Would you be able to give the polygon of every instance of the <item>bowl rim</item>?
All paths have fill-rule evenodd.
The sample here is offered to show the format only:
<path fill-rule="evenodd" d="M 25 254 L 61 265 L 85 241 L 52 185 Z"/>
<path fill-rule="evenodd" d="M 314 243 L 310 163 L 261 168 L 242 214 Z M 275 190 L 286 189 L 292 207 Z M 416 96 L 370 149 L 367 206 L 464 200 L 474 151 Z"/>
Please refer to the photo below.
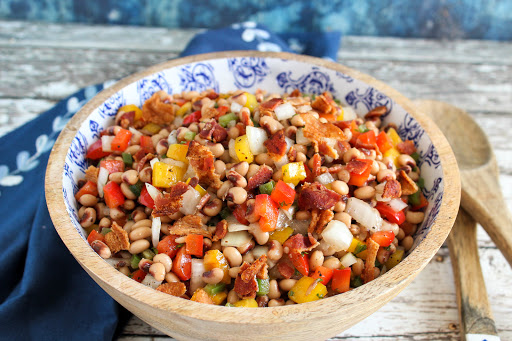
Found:
<path fill-rule="evenodd" d="M 371 314 L 398 294 L 405 286 L 409 284 L 434 256 L 447 237 L 452 227 L 459 207 L 461 187 L 459 173 L 455 157 L 445 137 L 432 120 L 418 110 L 411 101 L 389 86 L 363 73 L 334 62 L 314 57 L 280 52 L 236 51 L 227 51 L 196 55 L 175 59 L 155 65 L 124 78 L 102 91 L 93 98 L 70 120 L 57 139 L 49 158 L 45 179 L 45 193 L 50 216 L 60 237 L 73 256 L 98 284 L 119 291 L 133 301 L 160 309 L 171 311 L 198 320 L 229 323 L 234 321 L 247 324 L 276 323 L 294 321 L 307 310 L 308 319 L 322 319 L 328 315 L 335 314 L 340 307 L 358 309 L 362 309 L 361 303 L 367 300 L 372 304 L 372 308 L 358 313 L 360 317 L 355 323 Z M 354 290 L 322 300 L 301 304 L 261 309 L 229 309 L 223 306 L 213 306 L 186 300 L 162 293 L 138 283 L 119 272 L 100 258 L 80 235 L 71 222 L 64 203 L 62 179 L 65 160 L 72 141 L 81 125 L 94 110 L 111 96 L 133 82 L 160 71 L 185 64 L 216 59 L 237 58 L 241 57 L 259 57 L 292 60 L 341 72 L 365 83 L 384 93 L 416 119 L 428 135 L 438 152 L 442 166 L 444 183 L 444 194 L 438 215 L 433 224 L 431 230 L 416 248 L 398 265 L 373 281 Z"/>

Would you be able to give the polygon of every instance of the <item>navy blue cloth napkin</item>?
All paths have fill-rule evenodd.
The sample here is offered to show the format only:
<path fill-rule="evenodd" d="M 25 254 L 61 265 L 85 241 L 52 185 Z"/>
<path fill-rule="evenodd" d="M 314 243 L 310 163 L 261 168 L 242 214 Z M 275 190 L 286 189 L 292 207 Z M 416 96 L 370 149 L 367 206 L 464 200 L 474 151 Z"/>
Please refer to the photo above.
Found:
<path fill-rule="evenodd" d="M 121 322 L 119 316 L 125 311 L 93 281 L 74 259 L 57 235 L 49 216 L 44 194 L 44 176 L 49 155 L 56 138 L 67 122 L 84 104 L 109 84 L 99 84 L 78 91 L 32 121 L 0 138 L 0 228 L 0 247 L 3 257 L 0 285 L 0 339 L 13 340 L 110 340 L 115 336 L 116 326 Z M 249 50 L 299 52 L 335 60 L 340 41 L 340 33 L 304 33 L 296 35 L 290 34 L 279 36 L 254 23 L 240 23 L 224 29 L 207 31 L 196 36 L 189 44 L 182 55 L 187 55 L 225 50 Z"/>

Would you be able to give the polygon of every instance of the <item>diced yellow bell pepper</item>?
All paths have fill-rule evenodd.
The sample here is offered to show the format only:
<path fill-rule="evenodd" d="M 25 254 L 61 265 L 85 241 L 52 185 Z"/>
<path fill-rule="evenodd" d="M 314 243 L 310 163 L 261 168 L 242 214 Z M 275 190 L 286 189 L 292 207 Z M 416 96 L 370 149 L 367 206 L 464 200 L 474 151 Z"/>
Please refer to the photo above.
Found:
<path fill-rule="evenodd" d="M 163 162 L 156 162 L 153 166 L 152 179 L 152 183 L 154 187 L 168 188 L 172 185 L 182 180 L 185 173 L 186 169 L 172 165 L 167 164 Z"/>
<path fill-rule="evenodd" d="M 344 109 L 340 106 L 339 105 L 340 111 L 340 112 L 336 119 L 336 121 L 343 121 L 344 119 Z"/>
<path fill-rule="evenodd" d="M 227 293 L 224 291 L 222 291 L 210 297 L 215 304 L 218 305 L 222 304 L 223 302 L 227 297 Z"/>
<path fill-rule="evenodd" d="M 176 112 L 176 116 L 183 116 L 191 110 L 192 106 L 191 102 L 187 102 L 179 108 Z"/>
<path fill-rule="evenodd" d="M 248 108 L 251 112 L 255 112 L 254 111 L 258 105 L 255 95 L 247 92 L 245 92 L 245 93 L 247 100 L 244 106 Z"/>
<path fill-rule="evenodd" d="M 247 135 L 245 135 L 238 137 L 235 141 L 235 151 L 237 156 L 240 161 L 245 161 L 249 163 L 249 164 L 253 162 L 254 161 L 254 157 L 250 149 L 249 143 Z"/>
<path fill-rule="evenodd" d="M 147 132 L 153 135 L 158 133 L 161 129 L 161 126 L 154 123 L 147 123 L 142 129 L 142 130 Z"/>
<path fill-rule="evenodd" d="M 130 105 L 126 105 L 119 108 L 118 113 L 123 112 L 129 112 L 134 111 L 135 113 L 134 120 L 138 120 L 142 118 L 142 110 L 135 105 L 131 104 Z"/>
<path fill-rule="evenodd" d="M 235 307 L 250 308 L 257 308 L 258 306 L 258 304 L 255 299 L 244 299 L 239 301 L 238 301 L 233 304 Z"/>
<path fill-rule="evenodd" d="M 183 162 L 187 164 L 188 164 L 188 160 L 186 157 L 188 150 L 188 145 L 184 144 L 172 144 L 169 146 L 166 156 L 177 161 Z"/>
<path fill-rule="evenodd" d="M 387 135 L 391 138 L 393 145 L 394 146 L 395 146 L 402 141 L 400 137 L 394 128 L 390 128 L 387 132 Z"/>
<path fill-rule="evenodd" d="M 202 196 L 208 192 L 203 188 L 203 187 L 198 184 L 194 187 L 195 190 L 199 192 L 201 196 Z M 191 179 L 192 178 L 188 178 L 185 183 L 188 184 L 190 183 Z"/>
<path fill-rule="evenodd" d="M 287 183 L 292 183 L 296 186 L 300 181 L 304 180 L 307 176 L 303 162 L 292 162 L 294 163 L 289 163 L 282 166 L 282 171 L 283 181 Z"/>
<path fill-rule="evenodd" d="M 271 240 L 275 240 L 282 244 L 291 236 L 294 230 L 290 227 L 286 227 L 279 230 L 276 230 L 270 233 L 269 239 Z"/>
<path fill-rule="evenodd" d="M 387 157 L 387 158 L 391 159 L 397 168 L 399 167 L 398 161 L 398 157 L 402 154 L 394 147 L 385 152 L 384 154 L 383 152 L 383 157 Z"/>
<path fill-rule="evenodd" d="M 402 249 L 397 249 L 394 253 L 390 255 L 389 259 L 387 260 L 385 264 L 388 270 L 389 269 L 390 269 L 397 265 L 397 264 L 401 262 L 402 259 L 404 254 L 404 250 Z"/>
<path fill-rule="evenodd" d="M 224 277 L 222 281 L 227 284 L 231 283 L 231 278 L 228 273 L 229 267 L 228 263 L 222 252 L 219 250 L 210 250 L 205 253 L 203 260 L 205 271 L 209 271 L 215 268 L 221 268 L 224 272 Z"/>
<path fill-rule="evenodd" d="M 325 285 L 310 277 L 304 276 L 298 280 L 292 288 L 288 293 L 288 297 L 292 300 L 297 303 L 304 303 L 314 301 L 321 299 L 325 297 L 327 293 L 327 289 Z"/>
<path fill-rule="evenodd" d="M 366 243 L 356 238 L 353 238 L 351 244 L 347 250 L 347 252 L 355 253 L 356 257 L 363 259 L 366 259 L 367 252 L 366 247 Z M 363 249 L 365 250 L 358 252 L 356 255 L 355 251 Z"/>

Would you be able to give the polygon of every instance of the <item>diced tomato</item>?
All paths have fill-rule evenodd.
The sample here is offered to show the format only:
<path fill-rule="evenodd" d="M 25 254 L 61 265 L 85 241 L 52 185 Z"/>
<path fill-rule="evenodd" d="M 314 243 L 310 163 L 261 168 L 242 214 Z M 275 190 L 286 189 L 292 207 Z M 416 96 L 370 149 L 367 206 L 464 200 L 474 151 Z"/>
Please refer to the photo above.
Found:
<path fill-rule="evenodd" d="M 379 231 L 374 233 L 371 237 L 378 244 L 383 247 L 388 247 L 393 241 L 395 237 L 393 231 Z"/>
<path fill-rule="evenodd" d="M 428 201 L 421 192 L 420 194 L 420 204 L 418 205 L 412 206 L 411 210 L 416 211 L 422 209 L 424 207 L 428 206 Z"/>
<path fill-rule="evenodd" d="M 169 235 L 160 240 L 157 245 L 157 249 L 158 253 L 163 253 L 167 254 L 170 258 L 174 258 L 175 257 L 177 253 L 179 248 L 178 246 L 179 244 L 175 242 L 175 241 L 178 236 L 174 235 Z"/>
<path fill-rule="evenodd" d="M 364 159 L 356 159 L 356 161 L 360 161 L 366 164 L 366 167 L 360 173 L 358 172 L 350 172 L 350 179 L 348 183 L 350 185 L 354 185 L 360 187 L 364 185 L 368 179 L 370 175 L 373 162 L 372 160 Z"/>
<path fill-rule="evenodd" d="M 144 185 L 143 184 L 142 188 L 138 201 L 139 203 L 146 206 L 147 207 L 154 209 L 155 204 L 153 199 L 148 192 L 146 186 Z"/>
<path fill-rule="evenodd" d="M 135 271 L 132 275 L 132 279 L 133 279 L 138 282 L 141 283 L 144 279 L 146 277 L 147 273 L 142 270 L 138 269 L 140 270 Z"/>
<path fill-rule="evenodd" d="M 132 132 L 128 130 L 124 129 L 120 129 L 119 131 L 114 138 L 111 143 L 111 147 L 112 151 L 123 151 L 127 148 L 129 143 L 132 136 Z"/>
<path fill-rule="evenodd" d="M 376 141 L 377 145 L 381 153 L 385 153 L 385 152 L 393 147 L 393 144 L 391 139 L 387 134 L 387 133 L 383 131 L 377 136 Z"/>
<path fill-rule="evenodd" d="M 308 276 L 309 274 L 309 256 L 305 253 L 294 252 L 290 252 L 288 255 L 292 263 L 299 272 L 304 276 Z"/>
<path fill-rule="evenodd" d="M 155 151 L 152 140 L 150 136 L 143 135 L 140 137 L 140 141 L 139 143 L 144 153 L 154 153 Z"/>
<path fill-rule="evenodd" d="M 188 234 L 185 240 L 185 244 L 186 253 L 189 255 L 193 255 L 198 257 L 202 257 L 203 255 L 203 237 L 202 235 L 192 234 Z"/>
<path fill-rule="evenodd" d="M 405 215 L 403 211 L 404 210 L 398 212 L 394 210 L 388 205 L 382 202 L 378 202 L 375 208 L 378 210 L 382 217 L 392 223 L 395 223 L 399 225 L 403 223 L 405 220 Z"/>
<path fill-rule="evenodd" d="M 177 255 L 173 262 L 172 271 L 177 275 L 180 280 L 185 281 L 190 279 L 191 275 L 191 259 L 192 259 L 190 255 L 186 253 L 185 247 L 181 247 L 178 251 Z"/>
<path fill-rule="evenodd" d="M 359 135 L 356 140 L 356 147 L 363 148 L 371 149 L 375 149 L 376 147 L 376 140 L 375 131 L 371 130 L 367 132 Z"/>
<path fill-rule="evenodd" d="M 119 160 L 102 160 L 100 163 L 100 167 L 107 169 L 107 170 L 110 174 L 118 172 L 124 172 L 125 168 L 125 165 L 123 161 Z"/>
<path fill-rule="evenodd" d="M 323 118 L 330 122 L 334 122 L 336 119 L 336 117 L 332 114 L 319 113 L 319 118 Z"/>
<path fill-rule="evenodd" d="M 289 186 L 283 181 L 279 180 L 271 194 L 271 198 L 284 210 L 288 210 L 292 205 L 295 199 L 296 191 Z"/>
<path fill-rule="evenodd" d="M 90 233 L 87 239 L 87 241 L 90 245 L 93 241 L 98 240 L 99 240 L 103 242 L 105 241 L 105 239 L 104 235 L 93 229 Z"/>
<path fill-rule="evenodd" d="M 191 123 L 198 122 L 200 122 L 199 121 L 201 117 L 201 111 L 199 110 L 190 114 L 184 118 L 182 125 L 188 127 Z"/>
<path fill-rule="evenodd" d="M 333 271 L 331 287 L 334 291 L 341 293 L 348 291 L 349 291 L 350 287 L 351 268 L 347 266 L 347 268 L 339 270 L 340 269 L 334 269 Z"/>
<path fill-rule="evenodd" d="M 320 279 L 322 284 L 327 285 L 328 283 L 331 279 L 333 275 L 333 269 L 328 268 L 323 266 L 318 266 L 314 271 L 314 273 L 310 276 L 314 279 Z"/>
<path fill-rule="evenodd" d="M 110 208 L 115 208 L 125 203 L 125 198 L 120 187 L 116 182 L 110 181 L 105 185 L 103 189 L 104 191 L 104 197 L 106 205 Z"/>
<path fill-rule="evenodd" d="M 78 200 L 79 200 L 82 195 L 86 194 L 90 194 L 94 196 L 98 196 L 97 184 L 89 180 L 89 181 L 86 182 L 84 186 L 81 187 L 79 191 L 75 194 L 75 199 Z"/>
<path fill-rule="evenodd" d="M 244 225 L 249 225 L 249 223 L 247 219 L 245 218 L 247 210 L 247 204 L 245 203 L 241 204 L 243 205 L 238 205 L 233 211 L 233 215 L 234 215 L 238 222 Z"/>
<path fill-rule="evenodd" d="M 218 117 L 225 115 L 229 110 L 229 107 L 227 106 L 219 106 L 217 109 L 218 113 Z"/>
<path fill-rule="evenodd" d="M 88 150 L 86 156 L 86 158 L 96 160 L 109 155 L 112 153 L 108 152 L 104 152 L 102 149 L 102 143 L 101 139 L 91 145 Z"/>
<path fill-rule="evenodd" d="M 256 196 L 255 207 L 255 213 L 260 216 L 259 224 L 260 228 L 263 232 L 270 232 L 275 230 L 277 224 L 277 220 L 279 212 L 278 209 L 277 204 L 273 201 L 269 195 L 265 194 L 260 194 Z"/>

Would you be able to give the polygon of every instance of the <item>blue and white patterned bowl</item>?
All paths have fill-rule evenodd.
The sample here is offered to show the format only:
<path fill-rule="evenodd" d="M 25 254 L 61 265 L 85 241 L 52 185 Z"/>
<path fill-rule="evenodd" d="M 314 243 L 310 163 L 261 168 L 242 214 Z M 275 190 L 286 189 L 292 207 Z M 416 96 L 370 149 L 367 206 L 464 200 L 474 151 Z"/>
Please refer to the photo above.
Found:
<path fill-rule="evenodd" d="M 432 122 L 413 108 L 409 101 L 392 89 L 368 76 L 334 63 L 315 58 L 282 53 L 228 52 L 195 56 L 171 61 L 126 78 L 93 98 L 71 121 L 61 135 L 51 156 L 47 178 L 51 176 L 61 190 L 61 197 L 57 199 L 54 206 L 49 202 L 50 212 L 59 233 L 74 255 L 98 283 L 121 303 L 137 314 L 137 308 L 112 294 L 128 282 L 139 287 L 140 292 L 150 290 L 104 266 L 99 271 L 97 264 L 104 263 L 84 242 L 80 244 L 77 238 L 87 238 L 77 219 L 77 204 L 74 198 L 78 181 L 83 178 L 87 164 L 85 157 L 88 147 L 97 140 L 101 131 L 112 123 L 119 107 L 129 104 L 140 106 L 156 91 L 163 90 L 171 94 L 190 90 L 201 91 L 212 88 L 219 92 L 240 89 L 251 91 L 261 88 L 272 92 L 283 93 L 298 89 L 302 92 L 319 94 L 328 90 L 345 105 L 350 105 L 360 116 L 378 106 L 385 105 L 389 111 L 383 117 L 384 123 L 396 123 L 401 138 L 415 141 L 421 160 L 419 164 L 425 183 L 423 193 L 429 202 L 425 220 L 416 233 L 413 248 L 404 261 L 383 276 L 372 282 L 348 293 L 307 305 L 321 305 L 334 300 L 342 301 L 352 293 L 369 291 L 373 297 L 379 296 L 374 290 L 395 288 L 390 297 L 376 304 L 370 312 L 361 307 L 364 313 L 353 314 L 350 322 L 323 330 L 320 335 L 328 337 L 344 329 L 371 313 L 398 293 L 426 264 L 439 248 L 449 232 L 457 212 L 460 189 L 455 159 L 444 137 Z M 174 323 L 171 328 L 161 323 L 146 319 L 151 324 L 173 335 L 183 336 Z M 151 296 L 166 296 L 151 290 Z M 117 287 L 112 285 L 112 278 L 119 282 Z M 158 297 L 174 301 L 173 297 Z M 74 250 L 79 243 L 81 251 Z M 266 314 L 262 308 L 257 314 Z M 95 262 L 94 270 L 89 266 Z M 194 302 L 186 303 L 195 307 Z"/>

